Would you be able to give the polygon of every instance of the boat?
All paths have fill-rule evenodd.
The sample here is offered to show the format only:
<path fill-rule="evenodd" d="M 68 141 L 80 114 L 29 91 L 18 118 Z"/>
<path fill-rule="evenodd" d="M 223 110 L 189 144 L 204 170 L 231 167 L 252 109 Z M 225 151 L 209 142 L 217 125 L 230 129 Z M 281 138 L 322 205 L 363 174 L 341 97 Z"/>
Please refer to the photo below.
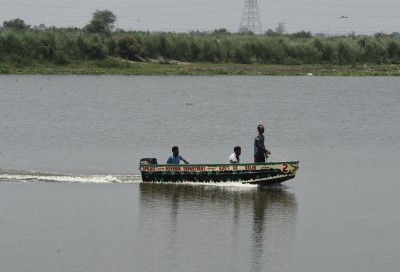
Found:
<path fill-rule="evenodd" d="M 299 161 L 282 161 L 276 162 L 254 163 L 226 164 L 185 164 L 181 165 L 163 164 L 157 164 L 157 158 L 144 158 L 140 160 L 139 169 L 141 172 L 143 182 L 163 182 L 180 183 L 184 182 L 207 183 L 212 182 L 216 183 L 221 182 L 237 182 L 245 184 L 267 185 L 280 183 L 294 178 L 299 167 Z"/>

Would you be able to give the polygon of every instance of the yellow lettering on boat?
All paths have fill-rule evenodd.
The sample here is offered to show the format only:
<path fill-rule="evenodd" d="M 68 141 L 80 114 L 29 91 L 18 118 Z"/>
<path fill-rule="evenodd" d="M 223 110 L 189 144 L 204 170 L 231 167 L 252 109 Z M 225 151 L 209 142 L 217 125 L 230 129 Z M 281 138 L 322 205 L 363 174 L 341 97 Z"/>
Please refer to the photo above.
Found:
<path fill-rule="evenodd" d="M 205 166 L 184 166 L 183 169 L 184 172 L 204 172 L 205 170 Z"/>
<path fill-rule="evenodd" d="M 256 170 L 256 165 L 245 165 L 245 170 L 249 170 L 252 171 Z"/>
<path fill-rule="evenodd" d="M 166 172 L 177 172 L 181 171 L 181 167 L 179 166 L 166 166 Z"/>
<path fill-rule="evenodd" d="M 151 166 L 143 166 L 142 171 L 149 172 L 154 172 L 156 168 L 157 167 Z"/>
<path fill-rule="evenodd" d="M 228 166 L 219 166 L 219 170 L 222 171 L 229 171 L 230 170 L 230 166 L 226 165 Z"/>

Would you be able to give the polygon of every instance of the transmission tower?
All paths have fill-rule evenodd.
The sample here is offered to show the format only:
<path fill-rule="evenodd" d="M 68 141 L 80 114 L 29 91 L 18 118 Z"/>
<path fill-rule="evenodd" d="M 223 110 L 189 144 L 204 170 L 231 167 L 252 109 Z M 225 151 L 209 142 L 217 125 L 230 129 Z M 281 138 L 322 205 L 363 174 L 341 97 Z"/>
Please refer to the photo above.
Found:
<path fill-rule="evenodd" d="M 242 14 L 239 31 L 250 31 L 254 33 L 255 34 L 262 34 L 263 32 L 257 2 L 257 0 L 245 0 L 245 3 Z"/>

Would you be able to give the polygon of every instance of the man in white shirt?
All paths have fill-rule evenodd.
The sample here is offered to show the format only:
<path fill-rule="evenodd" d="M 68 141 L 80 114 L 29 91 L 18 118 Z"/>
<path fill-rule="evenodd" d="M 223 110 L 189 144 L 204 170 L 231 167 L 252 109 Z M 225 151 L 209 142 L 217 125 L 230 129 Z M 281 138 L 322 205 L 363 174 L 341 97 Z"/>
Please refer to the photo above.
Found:
<path fill-rule="evenodd" d="M 234 153 L 230 155 L 229 160 L 228 158 L 229 162 L 229 163 L 236 164 L 240 163 L 240 161 L 239 157 L 241 154 L 241 148 L 240 146 L 236 146 L 235 148 L 234 146 Z"/>

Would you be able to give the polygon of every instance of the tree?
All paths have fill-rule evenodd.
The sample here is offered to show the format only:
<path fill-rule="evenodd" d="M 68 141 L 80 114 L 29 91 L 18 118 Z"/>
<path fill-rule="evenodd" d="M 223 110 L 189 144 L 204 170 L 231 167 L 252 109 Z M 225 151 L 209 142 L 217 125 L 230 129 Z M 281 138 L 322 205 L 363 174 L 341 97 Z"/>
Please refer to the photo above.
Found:
<path fill-rule="evenodd" d="M 238 33 L 244 34 L 245 33 L 250 33 L 251 32 L 246 26 L 243 26 L 239 27 Z"/>
<path fill-rule="evenodd" d="M 118 39 L 116 48 L 115 49 L 116 54 L 117 54 L 122 57 L 122 58 L 137 61 L 141 60 L 140 59 L 139 55 L 140 51 L 140 45 L 138 41 L 135 37 L 126 35 L 123 35 Z"/>
<path fill-rule="evenodd" d="M 229 34 L 228 30 L 224 28 L 219 28 L 221 29 L 215 29 L 213 32 L 213 34 Z"/>
<path fill-rule="evenodd" d="M 92 14 L 92 19 L 89 24 L 87 24 L 84 28 L 84 30 L 89 32 L 96 33 L 103 33 L 108 34 L 115 28 L 114 24 L 116 20 L 116 17 L 111 11 L 107 10 L 101 10 L 103 11 L 95 10 L 97 11 Z"/>
<path fill-rule="evenodd" d="M 285 32 L 285 24 L 284 22 L 280 22 L 280 24 L 279 22 L 275 30 L 278 34 L 284 34 Z"/>
<path fill-rule="evenodd" d="M 296 38 L 312 38 L 312 33 L 309 31 L 307 32 L 303 30 L 302 31 L 291 34 L 290 35 L 291 37 Z"/>
<path fill-rule="evenodd" d="M 26 25 L 24 21 L 19 18 L 16 19 L 8 21 L 4 21 L 3 24 L 4 28 L 11 28 L 16 30 L 20 30 L 29 29 L 30 27 L 30 25 Z"/>

